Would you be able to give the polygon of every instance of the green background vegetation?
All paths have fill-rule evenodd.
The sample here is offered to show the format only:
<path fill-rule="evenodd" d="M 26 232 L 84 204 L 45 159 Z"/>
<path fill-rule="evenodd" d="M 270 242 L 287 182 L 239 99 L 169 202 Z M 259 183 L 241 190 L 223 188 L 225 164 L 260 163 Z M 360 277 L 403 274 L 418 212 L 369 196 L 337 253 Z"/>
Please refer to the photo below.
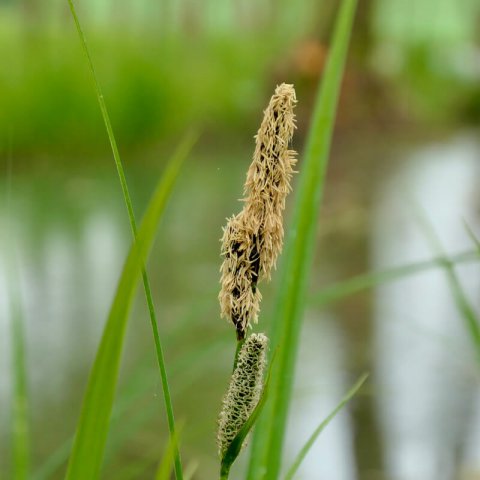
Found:
<path fill-rule="evenodd" d="M 172 0 L 160 2 L 91 0 L 78 2 L 78 11 L 121 151 L 137 217 L 143 213 L 156 184 L 184 133 L 194 127 L 202 134 L 182 170 L 165 213 L 149 266 L 177 419 L 183 424 L 181 439 L 185 471 L 196 470 L 195 478 L 211 478 L 218 470 L 214 440 L 215 420 L 231 365 L 233 333 L 219 318 L 217 302 L 220 229 L 226 217 L 236 210 L 262 111 L 276 83 L 295 83 L 298 101 L 298 131 L 293 146 L 300 151 L 300 170 L 318 82 L 323 76 L 339 2 L 210 1 Z M 87 221 L 102 211 L 117 227 L 123 254 L 111 275 L 116 281 L 104 287 L 105 300 L 97 319 L 97 344 L 129 244 L 129 231 L 107 137 L 89 73 L 67 2 L 5 1 L 0 1 L 0 151 L 3 162 L 0 177 L 0 193 L 10 196 L 0 209 L 3 218 L 13 217 L 14 228 L 2 220 L 1 229 L 19 240 L 19 258 L 37 269 L 40 279 L 46 270 L 45 253 L 58 231 L 67 244 L 75 273 L 64 321 L 79 339 L 66 346 L 72 353 L 69 379 L 56 392 L 54 370 L 44 385 L 35 382 L 28 346 L 40 342 L 29 333 L 32 311 L 49 312 L 48 303 L 55 301 L 37 292 L 35 306 L 23 310 L 26 342 L 26 391 L 28 398 L 29 479 L 62 478 L 94 352 L 83 348 L 82 316 L 89 311 L 83 291 L 90 279 L 81 266 L 82 241 Z M 480 74 L 478 70 L 480 7 L 474 0 L 417 1 L 414 11 L 402 0 L 359 2 L 341 93 L 319 234 L 311 233 L 316 255 L 310 262 L 314 272 L 308 290 L 313 297 L 323 287 L 368 269 L 367 249 L 373 192 L 394 166 L 398 154 L 429 140 L 440 140 L 465 129 L 477 129 L 480 121 Z M 168 437 L 159 379 L 143 296 L 139 295 L 132 315 L 103 471 L 105 479 L 152 478 Z M 332 307 L 349 342 L 348 373 L 354 378 L 370 368 L 371 300 L 368 292 L 348 298 Z M 373 422 L 372 391 L 359 397 L 355 413 L 359 473 L 381 470 L 381 442 Z M 15 464 L 7 428 L 0 433 L 0 478 L 8 478 Z M 264 325 L 268 325 L 280 279 L 262 288 Z"/>

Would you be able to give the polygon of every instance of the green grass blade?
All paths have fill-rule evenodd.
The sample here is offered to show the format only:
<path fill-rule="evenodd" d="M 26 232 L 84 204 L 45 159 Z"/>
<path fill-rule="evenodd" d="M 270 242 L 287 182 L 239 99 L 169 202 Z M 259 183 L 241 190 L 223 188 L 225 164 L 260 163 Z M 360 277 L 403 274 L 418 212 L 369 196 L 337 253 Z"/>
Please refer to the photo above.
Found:
<path fill-rule="evenodd" d="M 444 265 L 445 271 L 447 275 L 451 290 L 458 309 L 464 319 L 467 330 L 470 336 L 476 351 L 477 359 L 480 363 L 480 323 L 475 311 L 469 301 L 450 261 L 446 261 Z"/>
<path fill-rule="evenodd" d="M 449 261 L 453 264 L 459 264 L 480 261 L 477 251 L 465 251 L 448 258 L 442 255 L 430 259 L 403 265 L 379 271 L 369 272 L 355 276 L 322 289 L 319 293 L 313 295 L 309 298 L 311 304 L 325 305 L 330 304 L 352 295 L 376 286 L 405 278 L 415 274 L 436 268 L 443 268 L 445 263 Z"/>
<path fill-rule="evenodd" d="M 294 210 L 293 222 L 287 240 L 281 274 L 279 290 L 275 306 L 273 327 L 271 336 L 273 346 L 279 345 L 277 364 L 272 375 L 272 386 L 271 399 L 268 403 L 262 420 L 256 429 L 249 474 L 249 478 L 257 480 L 262 477 L 268 467 L 267 478 L 276 479 L 280 468 L 283 442 L 291 396 L 295 360 L 303 310 L 305 304 L 306 288 L 313 258 L 317 218 L 324 185 L 337 104 L 354 16 L 356 4 L 356 0 L 343 0 L 338 15 L 331 47 L 322 83 L 316 103 L 300 175 Z"/>
<path fill-rule="evenodd" d="M 477 251 L 477 255 L 480 255 L 480 241 L 473 231 L 473 230 L 467 222 L 464 222 L 465 227 L 468 234 L 470 238 L 476 247 Z"/>
<path fill-rule="evenodd" d="M 5 202 L 7 214 L 6 221 L 5 251 L 9 254 L 5 257 L 7 270 L 6 302 L 9 308 L 11 333 L 11 372 L 13 383 L 11 406 L 12 451 L 12 465 L 13 471 L 11 476 L 12 480 L 28 480 L 30 467 L 30 442 L 28 398 L 28 384 L 24 319 L 16 251 L 15 231 L 12 219 L 11 198 L 12 174 L 12 155 L 11 138 L 9 138 L 6 175 L 7 183 Z"/>
<path fill-rule="evenodd" d="M 160 462 L 155 476 L 155 480 L 170 480 L 170 476 L 172 469 L 174 461 L 176 446 L 178 443 L 178 437 L 180 434 L 180 427 L 174 436 L 170 436 L 167 446 L 164 453 L 163 457 Z"/>
<path fill-rule="evenodd" d="M 141 266 L 147 257 L 153 243 L 158 224 L 180 169 L 181 165 L 192 145 L 193 137 L 187 137 L 170 162 L 156 189 L 150 202 L 138 233 L 137 241 L 133 244 L 124 266 L 92 370 L 89 379 L 66 476 L 67 480 L 95 480 L 99 476 L 109 425 L 110 417 L 117 383 L 120 362 L 124 341 L 126 326 L 136 288 L 141 276 Z"/>
<path fill-rule="evenodd" d="M 133 438 L 137 431 L 134 427 L 143 425 L 139 420 L 134 426 L 128 425 L 126 429 L 122 419 L 126 415 L 130 415 L 129 411 L 138 399 L 157 384 L 153 378 L 143 379 L 139 371 L 135 370 L 126 387 L 119 394 L 119 399 L 116 403 L 112 412 L 110 428 L 114 440 L 106 450 L 104 464 L 105 466 L 118 450 L 123 447 L 126 440 Z M 177 394 L 181 395 L 204 371 L 205 366 L 217 355 L 219 349 L 230 340 L 230 336 L 220 337 L 215 341 L 208 340 L 178 359 L 172 363 L 172 374 L 176 377 Z M 48 480 L 67 462 L 73 441 L 73 437 L 65 440 L 46 460 L 42 465 L 38 467 L 32 475 L 31 480 Z M 152 416 L 148 416 L 145 421 L 150 421 Z M 152 413 L 149 409 L 148 413 Z"/>
<path fill-rule="evenodd" d="M 478 362 L 480 362 L 480 322 L 474 309 L 470 303 L 464 291 L 460 281 L 455 271 L 454 265 L 448 257 L 444 255 L 445 259 L 442 265 L 446 274 L 454 300 L 458 309 L 464 320 L 468 332 L 474 346 Z M 419 205 L 415 212 L 419 223 L 422 227 L 433 249 L 438 255 L 443 255 L 443 247 L 440 238 L 422 208 Z"/>
<path fill-rule="evenodd" d="M 315 430 L 300 451 L 297 456 L 291 467 L 285 476 L 285 480 L 293 480 L 295 474 L 306 456 L 320 434 L 330 422 L 357 393 L 368 377 L 368 374 L 363 374 L 353 387 L 346 394 L 335 408 L 321 423 Z"/>
<path fill-rule="evenodd" d="M 57 471 L 61 467 L 65 464 L 69 457 L 73 443 L 73 437 L 69 438 L 65 441 L 49 455 L 47 459 L 36 469 L 32 475 L 31 480 L 47 480 L 51 478 Z"/>
<path fill-rule="evenodd" d="M 12 355 L 13 393 L 12 404 L 12 431 L 13 465 L 14 471 L 12 477 L 13 480 L 27 480 L 29 476 L 30 453 L 29 438 L 28 404 L 27 372 L 25 343 L 24 320 L 21 305 L 20 295 L 18 289 L 18 280 L 16 266 L 12 265 L 12 269 L 10 283 L 11 286 L 9 294 L 11 313 Z"/>
<path fill-rule="evenodd" d="M 111 147 L 127 211 L 133 238 L 137 239 L 137 227 L 132 203 L 124 171 L 112 126 L 106 105 L 87 44 L 85 36 L 83 32 L 72 0 L 68 0 L 70 8 L 87 62 L 93 79 L 97 98 Z M 162 345 L 161 343 L 150 284 L 146 270 L 142 265 L 142 277 L 147 304 L 150 317 L 150 322 L 156 351 L 157 361 L 160 373 L 165 407 L 170 434 L 175 436 L 175 424 L 173 408 L 168 380 Z M 175 475 L 177 480 L 183 480 L 183 475 L 179 450 L 176 446 L 175 455 Z"/>

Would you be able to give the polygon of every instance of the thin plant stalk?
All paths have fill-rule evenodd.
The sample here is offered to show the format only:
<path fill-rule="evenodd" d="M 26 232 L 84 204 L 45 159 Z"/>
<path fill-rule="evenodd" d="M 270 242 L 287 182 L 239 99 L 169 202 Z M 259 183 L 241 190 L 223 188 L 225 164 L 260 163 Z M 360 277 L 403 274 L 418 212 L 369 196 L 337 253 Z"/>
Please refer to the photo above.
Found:
<path fill-rule="evenodd" d="M 320 434 L 325 428 L 336 416 L 344 407 L 358 392 L 368 378 L 368 374 L 364 373 L 349 391 L 345 395 L 337 406 L 333 410 L 320 424 L 311 435 L 298 454 L 286 475 L 284 480 L 293 480 L 295 474 L 306 456 Z"/>
<path fill-rule="evenodd" d="M 479 255 L 477 251 L 473 250 L 458 253 L 453 255 L 448 258 L 443 254 L 430 259 L 406 264 L 382 270 L 363 273 L 338 282 L 326 287 L 319 292 L 310 296 L 310 303 L 314 305 L 328 305 L 373 287 L 395 281 L 419 273 L 437 268 L 444 268 L 446 262 L 450 262 L 452 265 L 476 262 L 480 261 Z"/>
<path fill-rule="evenodd" d="M 477 254 L 480 255 L 480 241 L 478 237 L 475 234 L 469 224 L 465 221 L 464 220 L 464 224 L 467 232 L 474 245 L 475 245 L 477 250 Z"/>
<path fill-rule="evenodd" d="M 30 453 L 29 442 L 28 405 L 27 370 L 26 361 L 24 319 L 22 312 L 20 295 L 18 289 L 18 278 L 16 265 L 12 265 L 10 282 L 11 286 L 9 294 L 12 341 L 12 369 L 14 381 L 13 386 L 12 411 L 13 463 L 14 472 L 12 478 L 15 480 L 27 480 L 29 476 Z"/>
<path fill-rule="evenodd" d="M 10 135 L 8 148 L 7 169 L 7 183 L 5 203 L 7 207 L 7 228 L 8 236 L 4 239 L 6 243 L 6 251 L 10 253 L 6 259 L 8 273 L 10 277 L 7 283 L 7 300 L 9 305 L 11 324 L 12 355 L 11 360 L 13 384 L 12 409 L 12 429 L 13 471 L 12 480 L 28 480 L 30 472 L 30 436 L 28 416 L 28 389 L 27 366 L 24 321 L 19 276 L 11 211 L 12 154 L 11 147 L 11 137 Z"/>
<path fill-rule="evenodd" d="M 480 321 L 474 309 L 470 303 L 466 295 L 459 279 L 455 271 L 454 265 L 451 261 L 444 253 L 442 244 L 438 235 L 423 209 L 419 205 L 418 208 L 414 210 L 416 214 L 419 223 L 423 228 L 426 237 L 437 254 L 442 255 L 444 258 L 442 265 L 445 271 L 453 297 L 458 309 L 464 320 L 467 331 L 472 341 L 475 351 L 477 360 L 480 364 Z"/>
<path fill-rule="evenodd" d="M 69 5 L 88 64 L 93 80 L 98 101 L 112 151 L 123 195 L 124 201 L 127 211 L 133 238 L 136 242 L 137 236 L 137 227 L 132 203 L 122 163 L 108 112 L 104 98 L 87 45 L 85 36 L 82 29 L 72 0 L 68 0 Z M 159 367 L 165 406 L 170 436 L 175 437 L 176 431 L 173 407 L 162 346 L 160 338 L 153 299 L 149 279 L 144 265 L 142 265 L 142 279 L 149 312 L 151 326 L 155 345 L 158 367 Z M 175 475 L 177 480 L 182 480 L 183 476 L 179 449 L 176 443 L 174 445 L 174 465 Z"/>

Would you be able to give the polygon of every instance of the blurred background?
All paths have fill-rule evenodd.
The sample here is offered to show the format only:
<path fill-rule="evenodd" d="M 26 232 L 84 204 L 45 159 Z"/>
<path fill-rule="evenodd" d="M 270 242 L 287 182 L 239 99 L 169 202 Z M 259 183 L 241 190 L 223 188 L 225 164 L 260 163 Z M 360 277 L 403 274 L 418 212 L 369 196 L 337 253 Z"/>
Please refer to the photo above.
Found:
<path fill-rule="evenodd" d="M 297 477 L 306 480 L 472 480 L 480 478 L 480 370 L 451 279 L 443 268 L 431 269 L 324 306 L 317 301 L 322 288 L 361 273 L 476 249 L 470 231 L 480 237 L 480 3 L 476 0 L 360 0 L 341 95 L 320 224 L 288 439 L 285 451 L 285 466 L 362 371 L 372 372 L 368 386 L 320 437 Z M 177 418 L 183 423 L 182 448 L 184 463 L 195 479 L 214 479 L 218 468 L 215 441 L 216 418 L 228 380 L 234 348 L 233 328 L 219 318 L 217 299 L 220 260 L 219 240 L 226 217 L 239 210 L 243 184 L 263 111 L 277 83 L 296 84 L 298 128 L 293 146 L 301 155 L 339 1 L 209 0 L 77 0 L 77 8 L 111 115 L 138 218 L 142 213 L 157 179 L 185 131 L 193 126 L 202 130 L 201 138 L 184 167 L 161 226 L 149 265 Z M 31 479 L 61 479 L 88 375 L 131 237 L 109 145 L 91 80 L 66 0 L 0 0 L 0 478 L 13 478 L 11 457 L 12 315 L 19 312 L 25 324 L 31 448 Z M 102 478 L 114 480 L 151 478 L 168 438 L 161 389 L 144 299 L 140 291 L 131 320 Z M 480 301 L 480 268 L 476 262 L 459 265 L 454 272 L 464 299 L 478 314 Z M 276 280 L 261 288 L 264 297 L 259 332 L 267 326 Z M 248 454 L 244 454 L 232 475 L 241 478 Z"/>

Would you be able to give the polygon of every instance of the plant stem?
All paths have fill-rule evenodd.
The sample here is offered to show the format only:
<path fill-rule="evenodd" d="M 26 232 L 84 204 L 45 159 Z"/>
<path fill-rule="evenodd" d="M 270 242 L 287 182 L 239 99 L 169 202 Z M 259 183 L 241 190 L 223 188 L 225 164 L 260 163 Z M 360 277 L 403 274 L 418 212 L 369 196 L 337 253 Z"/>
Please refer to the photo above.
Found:
<path fill-rule="evenodd" d="M 238 359 L 239 354 L 244 343 L 245 343 L 245 339 L 241 339 L 243 340 L 238 340 L 237 343 L 235 354 L 233 367 L 233 371 L 234 371 L 237 365 Z"/>
<path fill-rule="evenodd" d="M 93 80 L 101 112 L 106 129 L 113 155 L 127 211 L 134 242 L 137 238 L 137 229 L 133 207 L 124 171 L 110 119 L 103 95 L 87 45 L 85 36 L 83 32 L 72 0 L 68 0 L 69 5 L 88 64 Z M 142 267 L 142 276 L 145 294 L 147 302 L 156 351 L 157 360 L 160 372 L 170 436 L 174 439 L 175 433 L 175 424 L 172 401 L 169 387 L 163 351 L 161 344 L 154 304 L 149 281 L 144 264 Z M 174 458 L 175 474 L 177 480 L 182 480 L 183 476 L 180 455 L 178 446 L 175 446 Z"/>

